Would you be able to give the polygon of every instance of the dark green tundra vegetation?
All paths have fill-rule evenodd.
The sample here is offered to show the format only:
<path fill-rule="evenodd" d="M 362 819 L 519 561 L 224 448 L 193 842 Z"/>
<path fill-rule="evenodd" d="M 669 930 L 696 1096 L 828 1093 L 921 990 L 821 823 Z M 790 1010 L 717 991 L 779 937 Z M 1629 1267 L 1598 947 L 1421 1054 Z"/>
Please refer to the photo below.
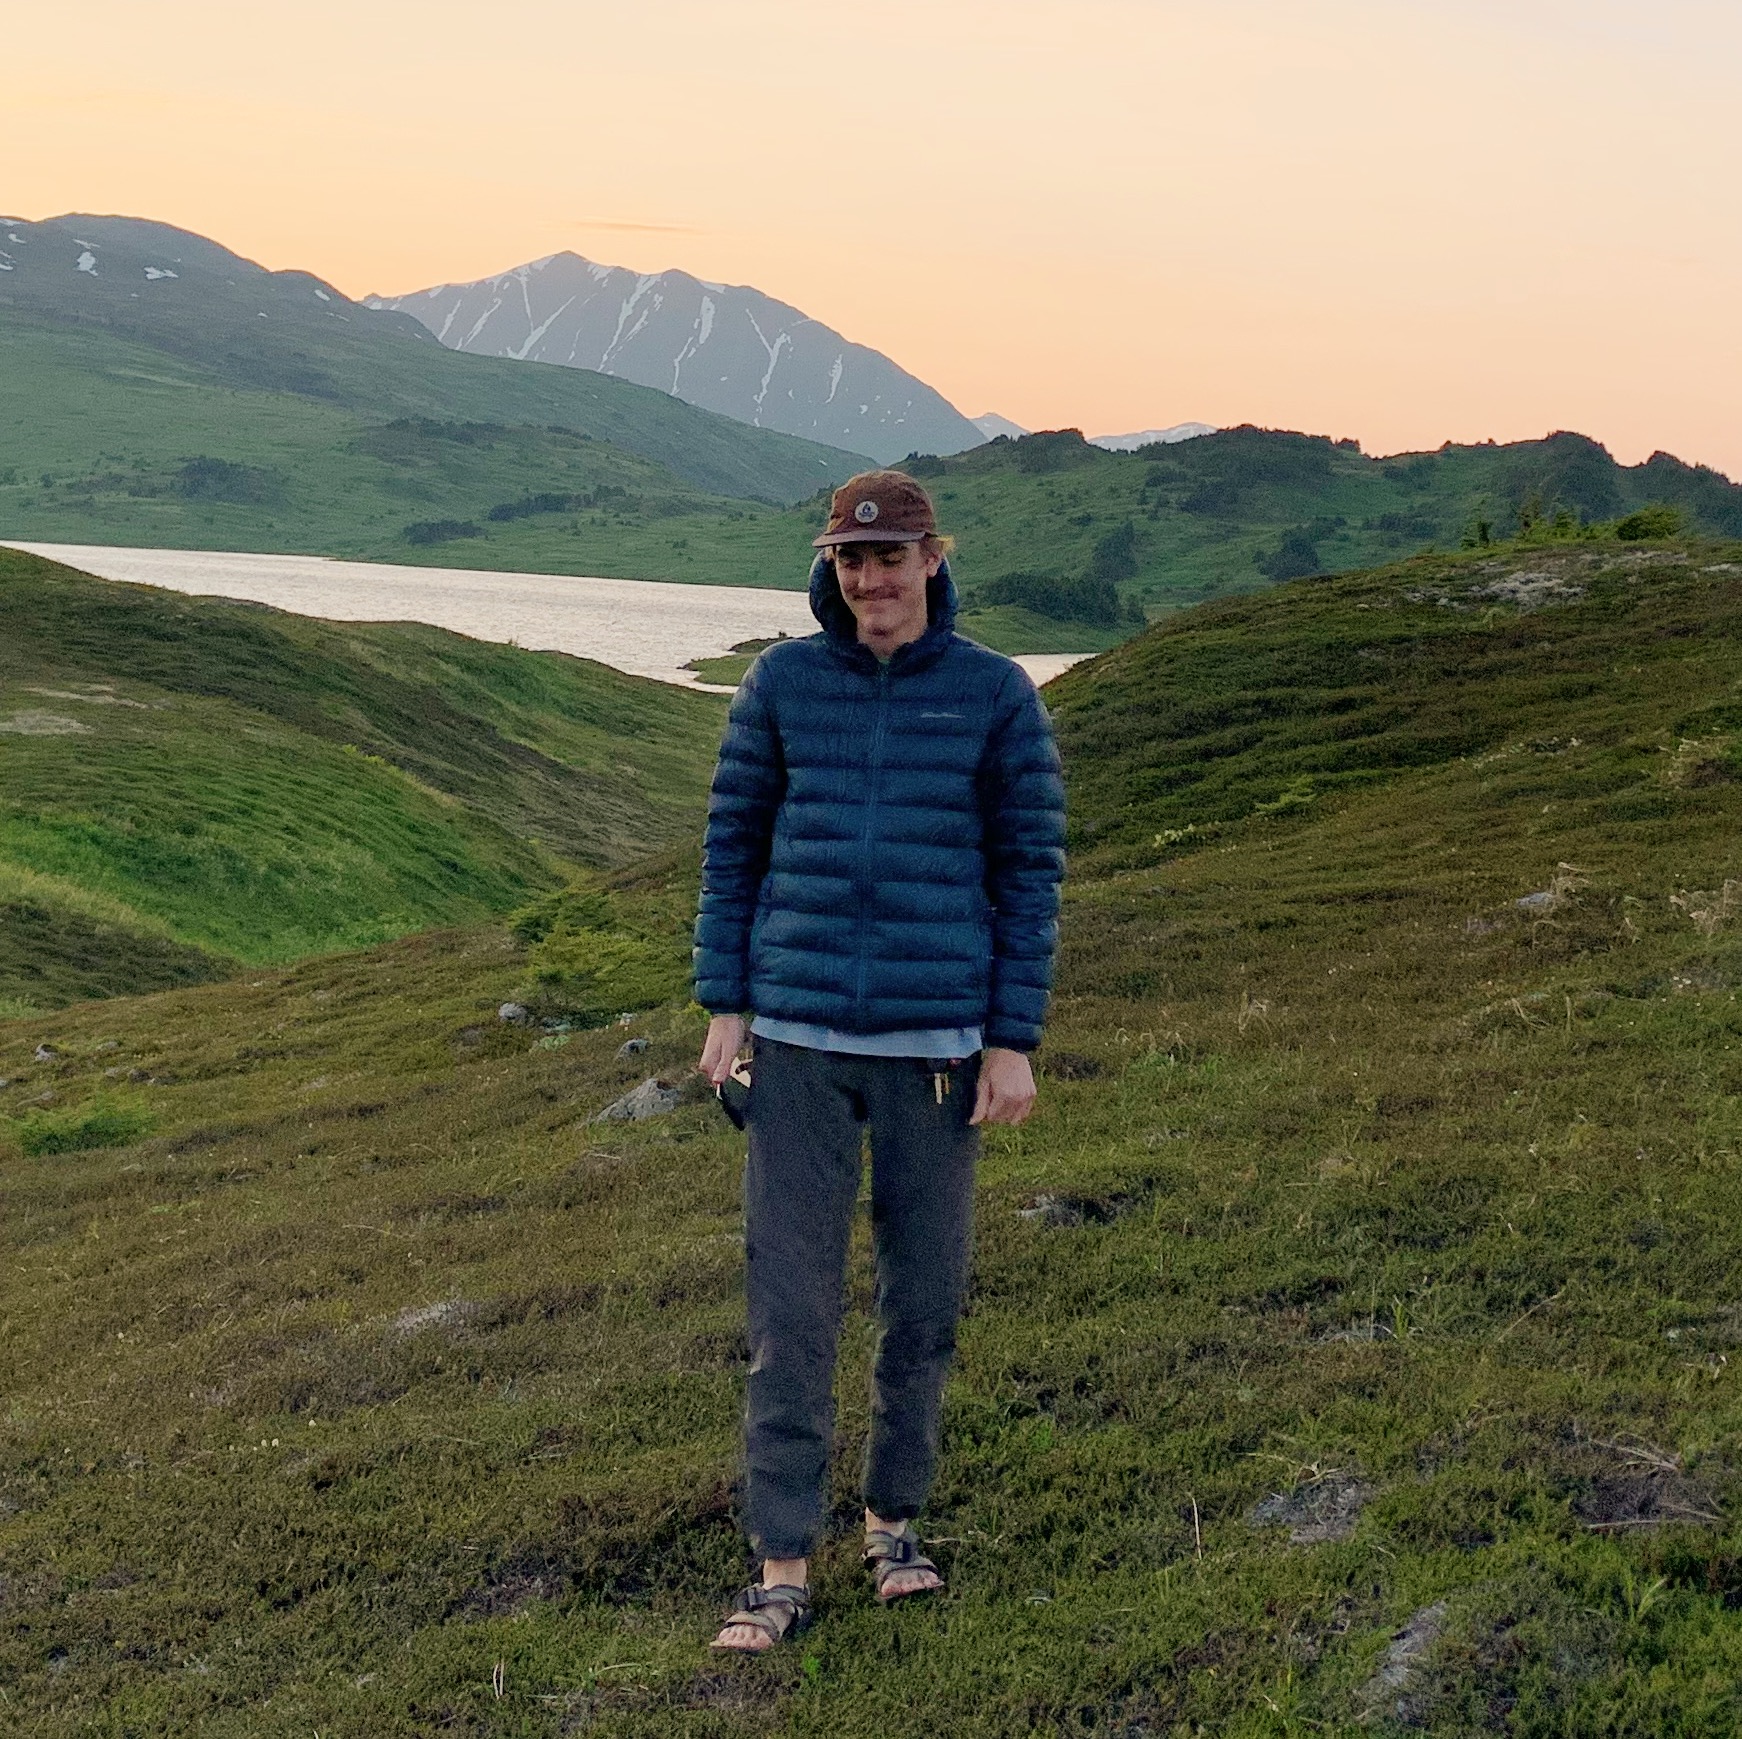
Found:
<path fill-rule="evenodd" d="M 0 1011 L 210 979 L 232 963 L 279 963 L 427 928 L 502 915 L 588 866 L 620 865 L 691 833 L 723 719 L 723 702 L 628 677 L 584 660 L 485 643 L 420 625 L 332 624 L 258 607 L 105 582 L 18 552 L 0 549 Z"/>
<path fill-rule="evenodd" d="M 925 1529 L 950 1578 L 943 1598 L 879 1612 L 855 1558 L 854 1470 L 866 1429 L 869 1275 L 861 1239 L 849 1288 L 834 1536 L 815 1567 L 817 1629 L 766 1661 L 719 1664 L 703 1652 L 721 1602 L 745 1572 L 731 1507 L 741 1386 L 737 1138 L 703 1101 L 641 1124 L 594 1122 L 601 1107 L 648 1075 L 684 1079 L 704 1024 L 679 991 L 693 847 L 535 903 L 514 929 L 480 925 L 0 1025 L 4 1367 L 0 1708 L 17 1734 L 854 1736 L 1471 1734 L 1701 1736 L 1742 1731 L 1742 1292 L 1742 659 L 1742 544 L 1643 541 L 1433 556 L 1188 611 L 1053 686 L 1076 839 L 1057 1002 L 1035 1119 L 987 1141 L 972 1308 L 948 1405 L 946 1469 Z M 590 1028 L 610 998 L 553 1022 L 592 931 L 608 942 L 629 1024 Z M 552 1026 L 500 1023 L 499 1002 L 542 982 Z"/>

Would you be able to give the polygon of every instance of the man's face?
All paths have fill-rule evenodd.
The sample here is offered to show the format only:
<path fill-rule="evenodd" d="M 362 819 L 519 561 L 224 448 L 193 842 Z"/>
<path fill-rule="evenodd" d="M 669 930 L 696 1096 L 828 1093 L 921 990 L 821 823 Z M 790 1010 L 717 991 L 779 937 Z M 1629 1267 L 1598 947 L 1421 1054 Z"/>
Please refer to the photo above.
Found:
<path fill-rule="evenodd" d="M 927 554 L 922 543 L 854 543 L 835 547 L 834 560 L 840 589 L 858 624 L 860 639 L 869 644 L 903 644 L 922 635 L 927 623 L 927 582 L 937 573 L 941 557 Z"/>

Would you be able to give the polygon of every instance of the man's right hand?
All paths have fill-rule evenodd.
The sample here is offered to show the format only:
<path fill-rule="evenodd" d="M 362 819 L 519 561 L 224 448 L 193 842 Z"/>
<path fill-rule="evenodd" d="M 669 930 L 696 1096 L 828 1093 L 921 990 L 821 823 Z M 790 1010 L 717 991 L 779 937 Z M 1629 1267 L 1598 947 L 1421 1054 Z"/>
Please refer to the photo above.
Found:
<path fill-rule="evenodd" d="M 746 1025 L 744 1018 L 738 1015 L 717 1015 L 711 1018 L 698 1068 L 716 1088 L 730 1075 L 733 1064 L 745 1041 Z"/>

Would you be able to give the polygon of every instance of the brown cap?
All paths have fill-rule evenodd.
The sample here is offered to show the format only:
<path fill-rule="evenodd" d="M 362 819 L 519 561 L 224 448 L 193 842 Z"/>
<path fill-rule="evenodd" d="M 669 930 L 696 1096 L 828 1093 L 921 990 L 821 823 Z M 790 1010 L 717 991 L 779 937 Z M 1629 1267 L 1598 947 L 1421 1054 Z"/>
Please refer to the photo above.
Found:
<path fill-rule="evenodd" d="M 933 504 L 923 488 L 906 474 L 890 470 L 877 470 L 855 476 L 834 492 L 826 531 L 814 540 L 813 547 L 821 549 L 849 543 L 872 542 L 916 542 L 937 532 Z"/>

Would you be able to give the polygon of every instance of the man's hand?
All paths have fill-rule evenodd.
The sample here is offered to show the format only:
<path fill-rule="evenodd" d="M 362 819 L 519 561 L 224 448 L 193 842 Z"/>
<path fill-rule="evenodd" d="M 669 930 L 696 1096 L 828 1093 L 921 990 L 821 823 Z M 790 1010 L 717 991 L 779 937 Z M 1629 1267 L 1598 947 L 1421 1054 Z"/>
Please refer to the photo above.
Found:
<path fill-rule="evenodd" d="M 983 1052 L 975 1108 L 969 1121 L 973 1124 L 987 1123 L 1020 1124 L 1028 1117 L 1036 1099 L 1037 1091 L 1028 1056 L 1020 1051 L 988 1046 Z"/>
<path fill-rule="evenodd" d="M 716 1088 L 730 1075 L 734 1061 L 745 1043 L 746 1023 L 741 1015 L 718 1015 L 711 1018 L 698 1068 Z"/>

